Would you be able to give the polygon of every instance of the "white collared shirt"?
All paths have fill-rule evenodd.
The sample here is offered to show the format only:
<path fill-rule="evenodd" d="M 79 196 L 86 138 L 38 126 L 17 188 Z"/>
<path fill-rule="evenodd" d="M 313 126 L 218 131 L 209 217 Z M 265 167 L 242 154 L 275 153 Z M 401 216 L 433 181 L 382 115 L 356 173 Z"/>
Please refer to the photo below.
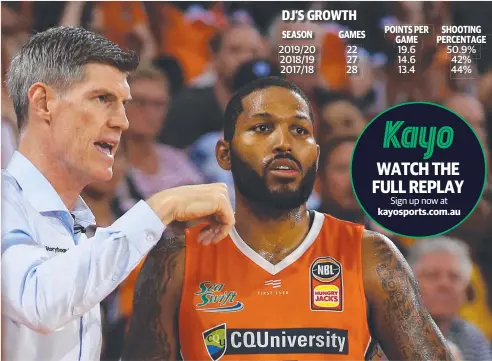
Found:
<path fill-rule="evenodd" d="M 48 181 L 22 153 L 16 152 L 6 170 L 2 170 L 2 259 L 2 359 L 9 361 L 73 361 L 77 360 L 96 361 L 100 359 L 102 338 L 100 302 L 116 288 L 159 240 L 165 227 L 154 211 L 143 200 L 138 203 L 110 227 L 97 229 L 94 237 L 88 239 L 85 233 L 74 233 L 74 221 L 84 227 L 95 224 L 93 215 L 80 197 L 71 214 Z"/>

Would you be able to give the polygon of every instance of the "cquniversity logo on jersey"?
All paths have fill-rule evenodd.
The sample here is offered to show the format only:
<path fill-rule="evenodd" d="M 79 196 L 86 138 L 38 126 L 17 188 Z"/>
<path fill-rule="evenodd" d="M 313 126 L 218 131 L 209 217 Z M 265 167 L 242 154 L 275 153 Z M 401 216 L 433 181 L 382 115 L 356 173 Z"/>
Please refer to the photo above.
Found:
<path fill-rule="evenodd" d="M 196 310 L 207 312 L 236 312 L 244 309 L 244 304 L 236 300 L 237 292 L 233 291 L 224 291 L 224 283 L 215 283 L 207 281 L 199 283 L 200 290 L 194 294 L 199 297 L 199 303 L 196 304 Z"/>
<path fill-rule="evenodd" d="M 203 332 L 203 337 L 205 344 L 206 349 L 210 357 L 214 361 L 219 360 L 225 353 L 227 347 L 226 336 L 226 325 L 225 323 L 212 328 L 207 330 Z"/>
<path fill-rule="evenodd" d="M 345 355 L 349 355 L 349 343 L 348 330 L 343 329 L 323 328 L 301 328 L 279 329 L 239 329 L 227 328 L 225 323 L 209 329 L 202 333 L 206 349 L 212 361 L 217 361 L 224 355 L 282 355 L 292 354 L 305 355 L 309 354 L 313 355 L 318 354 Z M 256 359 L 263 359 L 259 357 Z"/>

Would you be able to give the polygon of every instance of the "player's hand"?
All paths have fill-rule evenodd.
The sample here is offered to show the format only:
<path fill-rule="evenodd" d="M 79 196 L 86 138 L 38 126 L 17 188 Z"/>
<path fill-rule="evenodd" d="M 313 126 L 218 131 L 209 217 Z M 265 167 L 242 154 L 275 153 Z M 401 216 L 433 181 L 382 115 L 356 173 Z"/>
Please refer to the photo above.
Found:
<path fill-rule="evenodd" d="M 147 202 L 151 208 L 155 211 L 165 225 L 167 225 L 174 221 L 184 222 L 185 221 L 202 221 L 209 224 L 204 228 L 199 235 L 198 242 L 208 244 L 212 242 L 216 243 L 223 239 L 227 236 L 235 222 L 234 215 L 226 185 L 222 183 L 198 185 L 178 187 L 162 191 L 152 196 Z"/>

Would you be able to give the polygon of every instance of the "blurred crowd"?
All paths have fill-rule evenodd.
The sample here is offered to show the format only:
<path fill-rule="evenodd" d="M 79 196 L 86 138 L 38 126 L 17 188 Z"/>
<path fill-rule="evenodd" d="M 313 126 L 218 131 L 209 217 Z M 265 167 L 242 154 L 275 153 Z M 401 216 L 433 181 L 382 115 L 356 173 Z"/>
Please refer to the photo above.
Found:
<path fill-rule="evenodd" d="M 449 75 L 450 59 L 445 48 L 434 44 L 440 25 L 481 25 L 483 34 L 492 34 L 492 3 L 454 2 L 161 2 L 2 2 L 2 77 L 11 58 L 30 34 L 58 25 L 81 26 L 103 34 L 120 45 L 134 49 L 141 56 L 141 66 L 129 80 L 133 100 L 126 106 L 130 126 L 115 157 L 114 175 L 111 181 L 88 186 L 82 195 L 95 215 L 99 226 L 108 226 L 138 201 L 162 189 L 184 185 L 219 181 L 229 184 L 234 202 L 232 176 L 219 167 L 215 159 L 215 144 L 222 135 L 222 113 L 232 93 L 243 85 L 259 77 L 272 75 L 283 76 L 295 82 L 307 94 L 315 110 L 317 140 L 321 147 L 318 179 L 308 207 L 345 220 L 361 223 L 390 237 L 408 260 L 419 282 L 424 302 L 452 347 L 462 360 L 492 360 L 492 242 L 492 184 L 490 176 L 482 199 L 473 213 L 464 223 L 444 236 L 422 240 L 408 239 L 388 233 L 366 218 L 354 196 L 350 180 L 350 159 L 357 137 L 371 118 L 388 107 L 404 101 L 429 101 L 447 106 L 465 118 L 481 140 L 489 163 L 492 131 L 492 45 L 482 46 L 479 61 L 474 66 L 475 79 L 452 80 Z M 118 360 L 132 309 L 133 289 L 138 273 L 138 268 L 104 302 L 104 360 Z M 414 75 L 397 75 L 395 46 L 383 34 L 383 24 L 432 24 L 436 32 L 426 38 L 418 54 L 422 68 Z M 303 44 L 316 46 L 316 75 L 289 75 L 280 73 L 278 45 Z M 280 18 L 281 9 L 357 9 L 358 21 L 311 23 L 283 23 Z M 17 145 L 19 136 L 14 113 L 2 80 L 1 159 L 3 169 Z M 360 76 L 347 76 L 345 47 L 351 42 L 339 39 L 338 30 L 366 30 L 366 39 L 357 39 Z M 281 40 L 281 30 L 312 30 L 316 36 L 313 41 Z"/>

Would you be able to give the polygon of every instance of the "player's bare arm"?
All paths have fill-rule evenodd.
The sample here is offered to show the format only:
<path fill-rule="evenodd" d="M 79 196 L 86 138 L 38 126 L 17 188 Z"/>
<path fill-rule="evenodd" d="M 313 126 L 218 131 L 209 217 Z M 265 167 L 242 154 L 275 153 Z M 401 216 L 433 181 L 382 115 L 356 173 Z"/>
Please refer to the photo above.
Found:
<path fill-rule="evenodd" d="M 183 233 L 171 232 L 166 231 L 161 240 L 149 254 L 140 272 L 135 288 L 133 312 L 128 335 L 123 353 L 122 360 L 126 361 L 177 360 L 179 353 L 178 314 L 184 275 L 185 245 L 185 237 Z"/>
<path fill-rule="evenodd" d="M 382 351 L 381 347 L 375 339 L 372 339 L 365 356 L 365 361 L 380 361 L 385 360 L 383 351 Z"/>
<path fill-rule="evenodd" d="M 364 286 L 369 306 L 371 335 L 379 344 L 389 360 L 430 361 L 453 360 L 444 338 L 429 314 L 423 305 L 417 283 L 406 261 L 393 243 L 383 235 L 374 232 L 366 231 L 364 235 L 363 246 L 363 264 Z"/>

